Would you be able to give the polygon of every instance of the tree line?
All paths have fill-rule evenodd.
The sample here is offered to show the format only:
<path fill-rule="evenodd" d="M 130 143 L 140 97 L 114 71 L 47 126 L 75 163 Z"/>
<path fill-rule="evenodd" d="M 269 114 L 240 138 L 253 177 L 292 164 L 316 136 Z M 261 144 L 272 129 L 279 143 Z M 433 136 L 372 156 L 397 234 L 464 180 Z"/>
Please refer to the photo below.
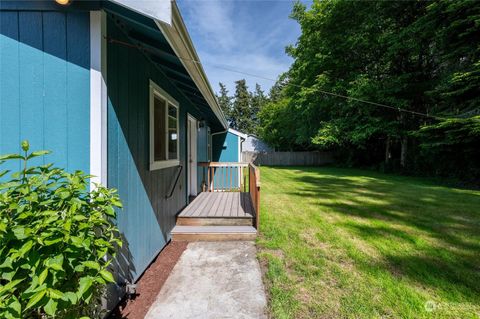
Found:
<path fill-rule="evenodd" d="M 221 108 L 224 113 L 231 128 L 241 131 L 242 133 L 258 135 L 260 122 L 258 115 L 260 111 L 269 99 L 265 94 L 260 85 L 257 83 L 253 92 L 249 91 L 245 78 L 235 82 L 235 92 L 233 96 L 230 95 L 224 83 L 219 83 L 220 89 L 217 98 Z"/>
<path fill-rule="evenodd" d="M 257 133 L 275 148 L 286 150 L 335 150 L 342 162 L 354 166 L 367 166 L 409 172 L 460 177 L 466 179 L 480 181 L 480 25 L 480 2 L 463 0 L 453 1 L 382 1 L 354 2 L 345 0 L 325 1 L 314 0 L 310 8 L 300 3 L 295 3 L 291 16 L 300 24 L 302 32 L 295 45 L 287 47 L 286 51 L 294 60 L 289 70 L 281 76 L 254 118 Z M 238 97 L 242 102 L 246 96 L 235 93 L 234 105 Z"/>

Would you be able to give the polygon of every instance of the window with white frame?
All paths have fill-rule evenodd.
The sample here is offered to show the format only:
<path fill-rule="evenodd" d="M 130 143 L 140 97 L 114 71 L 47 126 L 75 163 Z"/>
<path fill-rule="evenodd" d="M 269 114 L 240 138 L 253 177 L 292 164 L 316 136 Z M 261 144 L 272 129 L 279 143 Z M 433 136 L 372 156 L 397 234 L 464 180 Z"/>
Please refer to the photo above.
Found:
<path fill-rule="evenodd" d="M 152 81 L 150 81 L 150 170 L 154 170 L 179 165 L 179 103 Z"/>

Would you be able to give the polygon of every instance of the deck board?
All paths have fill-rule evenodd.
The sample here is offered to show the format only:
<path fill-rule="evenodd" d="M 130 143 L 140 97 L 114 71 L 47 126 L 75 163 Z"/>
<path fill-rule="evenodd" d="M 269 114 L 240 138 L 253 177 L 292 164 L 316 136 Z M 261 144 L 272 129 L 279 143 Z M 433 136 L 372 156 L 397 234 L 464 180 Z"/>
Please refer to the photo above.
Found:
<path fill-rule="evenodd" d="M 211 211 L 204 211 L 205 214 L 202 216 L 217 216 L 217 212 L 222 201 L 223 199 L 224 201 L 224 197 L 218 196 L 212 196 L 213 200 L 213 204 Z"/>
<path fill-rule="evenodd" d="M 221 216 L 225 215 L 225 209 L 226 203 L 228 200 L 228 193 L 226 193 L 226 196 L 225 196 L 220 200 L 218 208 L 215 214 L 215 216 Z"/>
<path fill-rule="evenodd" d="M 196 206 L 193 206 L 191 210 L 187 211 L 187 213 L 191 213 L 188 215 L 193 216 L 199 216 L 201 212 L 205 207 L 208 204 L 209 196 L 210 193 L 200 193 L 205 195 L 199 196 L 191 203 L 196 202 Z"/>
<path fill-rule="evenodd" d="M 228 216 L 232 217 L 234 215 L 232 211 L 232 205 L 234 198 L 235 195 L 233 193 L 229 193 L 228 199 L 226 203 L 225 212 L 226 215 L 228 212 Z"/>
<path fill-rule="evenodd" d="M 251 218 L 253 217 L 250 197 L 248 193 L 233 192 L 201 192 L 179 215 L 179 217 L 206 217 L 239 218 Z"/>
<path fill-rule="evenodd" d="M 232 201 L 232 216 L 237 217 L 238 217 L 239 200 L 240 197 L 239 196 L 235 196 Z"/>

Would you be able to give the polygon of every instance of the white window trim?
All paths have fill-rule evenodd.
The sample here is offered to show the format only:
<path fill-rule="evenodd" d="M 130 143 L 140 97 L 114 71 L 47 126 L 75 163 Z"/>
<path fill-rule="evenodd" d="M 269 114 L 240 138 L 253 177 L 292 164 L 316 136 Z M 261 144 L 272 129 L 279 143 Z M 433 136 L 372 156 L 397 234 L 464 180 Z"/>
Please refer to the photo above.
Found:
<path fill-rule="evenodd" d="M 172 167 L 180 165 L 180 154 L 179 143 L 180 139 L 179 122 L 179 103 L 165 91 L 161 88 L 154 82 L 150 79 L 150 92 L 149 96 L 150 110 L 149 114 L 150 130 L 149 128 L 150 136 L 150 147 L 149 151 L 150 157 L 150 171 Z M 154 159 L 154 96 L 158 96 L 167 101 L 167 106 L 165 110 L 166 114 L 165 118 L 166 124 L 165 122 L 166 138 L 168 135 L 168 103 L 176 108 L 177 122 L 177 159 L 172 160 L 156 161 Z M 167 157 L 168 155 L 168 137 L 165 142 L 166 152 Z"/>

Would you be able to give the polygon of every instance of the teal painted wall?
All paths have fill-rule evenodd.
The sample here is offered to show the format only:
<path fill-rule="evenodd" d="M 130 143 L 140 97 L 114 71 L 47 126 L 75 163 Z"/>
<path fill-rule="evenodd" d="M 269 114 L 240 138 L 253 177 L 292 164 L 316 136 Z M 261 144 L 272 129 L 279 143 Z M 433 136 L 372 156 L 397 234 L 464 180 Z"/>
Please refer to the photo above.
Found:
<path fill-rule="evenodd" d="M 222 134 L 214 135 L 212 140 L 213 148 L 213 161 L 220 162 L 239 162 L 239 153 L 238 155 L 239 140 L 238 136 L 229 132 Z M 216 169 L 215 176 L 215 185 L 226 185 L 229 180 L 230 172 L 228 172 L 224 169 Z M 233 173 L 233 184 L 238 186 L 238 173 Z"/>
<path fill-rule="evenodd" d="M 90 67 L 90 45 L 89 12 L 17 11 L 0 11 L 0 154 L 20 152 L 20 142 L 25 139 L 29 140 L 32 150 L 47 149 L 53 151 L 51 155 L 33 160 L 35 164 L 53 163 L 57 166 L 65 168 L 71 171 L 78 170 L 89 172 L 89 155 Z M 20 169 L 20 163 L 7 162 L 3 167 L 13 170 Z"/>
<path fill-rule="evenodd" d="M 125 244 L 118 259 L 118 273 L 121 279 L 136 280 L 142 273 L 156 255 L 170 239 L 170 233 L 175 224 L 176 214 L 187 205 L 187 173 L 186 160 L 187 143 L 186 138 L 187 112 L 198 119 L 204 117 L 150 61 L 138 50 L 127 46 L 109 43 L 107 49 L 108 123 L 108 186 L 117 188 L 124 205 L 118 216 L 118 225 L 124 239 Z M 175 167 L 149 171 L 149 83 L 150 79 L 177 100 L 180 106 L 179 113 L 180 121 L 179 125 L 180 163 L 183 167 L 180 178 L 171 198 L 165 199 L 179 169 Z M 128 23 L 109 13 L 107 29 L 109 37 L 126 42 L 130 42 L 115 21 L 119 20 L 128 30 Z"/>
<path fill-rule="evenodd" d="M 239 148 L 238 141 L 238 136 L 229 132 L 224 134 L 215 135 L 213 143 L 215 148 L 217 149 L 216 154 L 218 159 L 215 161 L 222 162 L 239 162 L 238 146 Z"/>

